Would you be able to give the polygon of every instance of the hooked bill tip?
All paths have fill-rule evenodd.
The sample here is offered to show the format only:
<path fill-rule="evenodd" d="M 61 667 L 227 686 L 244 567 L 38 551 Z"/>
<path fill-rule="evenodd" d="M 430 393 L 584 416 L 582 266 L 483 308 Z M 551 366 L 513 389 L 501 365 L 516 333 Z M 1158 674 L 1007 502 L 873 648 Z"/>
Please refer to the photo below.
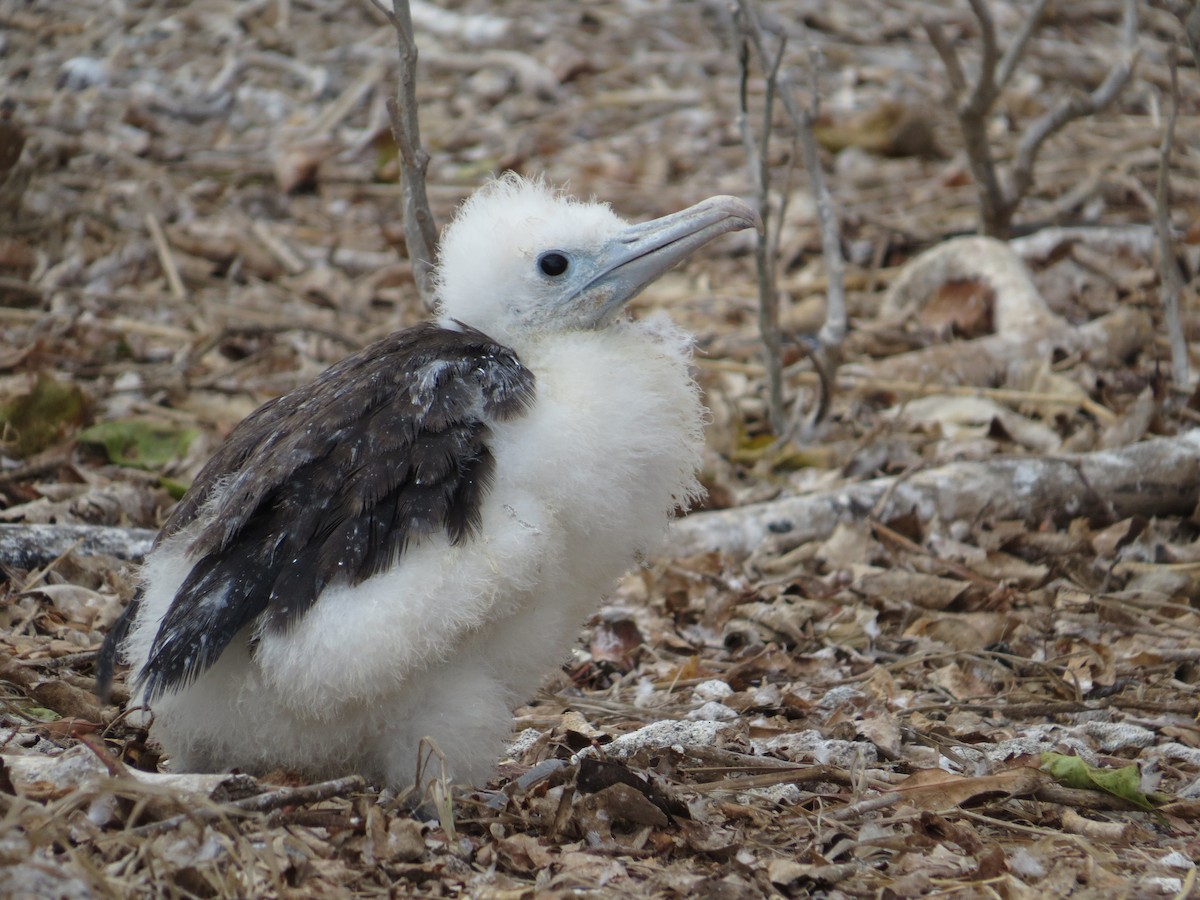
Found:
<path fill-rule="evenodd" d="M 753 228 L 760 234 L 764 233 L 764 223 L 757 210 L 740 198 L 730 195 L 718 195 L 708 199 L 705 203 L 721 209 L 732 219 L 740 225 L 737 229 Z"/>

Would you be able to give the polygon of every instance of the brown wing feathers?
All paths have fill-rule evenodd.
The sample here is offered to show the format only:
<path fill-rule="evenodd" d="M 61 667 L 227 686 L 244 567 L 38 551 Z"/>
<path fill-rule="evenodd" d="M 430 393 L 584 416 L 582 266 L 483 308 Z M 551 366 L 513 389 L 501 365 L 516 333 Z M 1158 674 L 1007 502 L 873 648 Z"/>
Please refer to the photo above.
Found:
<path fill-rule="evenodd" d="M 204 469 L 163 530 L 163 536 L 180 535 L 195 562 L 162 623 L 143 673 L 150 697 L 194 678 L 211 665 L 240 630 L 261 617 L 266 628 L 286 628 L 303 616 L 326 586 L 338 581 L 357 583 L 392 566 L 412 543 L 441 530 L 456 544 L 475 532 L 495 465 L 488 446 L 488 422 L 517 416 L 533 401 L 534 379 L 512 353 L 471 328 L 453 331 L 427 324 L 396 333 L 330 369 L 312 383 L 267 405 L 243 422 Z"/>

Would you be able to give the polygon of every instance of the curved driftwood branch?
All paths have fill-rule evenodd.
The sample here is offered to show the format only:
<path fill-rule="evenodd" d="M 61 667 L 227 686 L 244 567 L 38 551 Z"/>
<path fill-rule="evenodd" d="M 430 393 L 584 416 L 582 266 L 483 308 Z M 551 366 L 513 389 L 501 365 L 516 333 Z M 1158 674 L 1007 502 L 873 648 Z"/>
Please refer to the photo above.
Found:
<path fill-rule="evenodd" d="M 1049 360 L 1057 352 L 1082 355 L 1092 360 L 1123 360 L 1154 339 L 1154 327 L 1147 312 L 1124 305 L 1108 315 L 1077 327 L 1051 311 L 1038 290 L 1029 268 L 1010 244 L 989 237 L 973 236 L 947 241 L 911 260 L 888 291 L 880 308 L 881 318 L 898 322 L 913 316 L 945 284 L 957 281 L 977 281 L 987 284 L 994 297 L 995 334 L 971 341 L 969 352 L 962 343 L 940 344 L 888 358 L 856 364 L 851 371 L 871 377 L 940 384 L 988 386 L 1006 382 L 1012 365 L 1035 359 Z"/>
<path fill-rule="evenodd" d="M 1045 457 L 1006 457 L 983 461 L 957 462 L 904 477 L 880 478 L 831 490 L 736 508 L 692 514 L 673 525 L 666 552 L 677 557 L 715 550 L 743 555 L 769 542 L 780 551 L 829 536 L 838 523 L 859 520 L 874 510 L 882 520 L 913 511 L 924 520 L 959 521 L 979 518 L 1039 520 L 1057 513 L 1119 518 L 1137 514 L 1148 516 L 1190 514 L 1200 499 L 1200 429 L 1176 437 L 1151 439 L 1119 450 Z"/>

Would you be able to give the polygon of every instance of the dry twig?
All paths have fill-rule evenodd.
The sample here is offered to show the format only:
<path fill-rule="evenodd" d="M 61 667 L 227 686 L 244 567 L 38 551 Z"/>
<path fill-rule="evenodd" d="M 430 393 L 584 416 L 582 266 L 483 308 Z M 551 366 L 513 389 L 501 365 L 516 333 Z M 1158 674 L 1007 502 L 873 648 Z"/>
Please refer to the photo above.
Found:
<path fill-rule="evenodd" d="M 773 238 L 779 234 L 786 194 L 782 197 L 779 221 L 771 215 L 769 147 L 772 130 L 772 116 L 779 72 L 787 42 L 786 35 L 780 34 L 774 53 L 768 54 L 756 7 L 747 0 L 742 0 L 735 18 L 741 37 L 739 51 L 739 127 L 755 185 L 758 211 L 763 227 L 757 235 L 755 256 L 759 295 L 758 320 L 766 370 L 769 420 L 776 433 L 782 433 L 784 425 L 783 385 L 778 283 L 777 284 L 778 241 Z M 749 102 L 750 57 L 752 43 L 757 50 L 766 78 L 763 118 L 760 135 L 756 138 L 750 119 Z"/>
<path fill-rule="evenodd" d="M 1176 54 L 1173 44 L 1169 57 L 1171 89 L 1171 111 L 1167 120 L 1160 149 L 1155 199 L 1155 220 L 1159 249 L 1159 260 L 1161 299 L 1171 352 L 1173 383 L 1178 390 L 1187 391 L 1190 380 L 1187 343 L 1180 316 L 1180 299 L 1183 287 L 1183 281 L 1176 258 L 1170 215 L 1170 161 L 1179 109 L 1179 97 Z"/>
<path fill-rule="evenodd" d="M 387 106 L 393 135 L 399 150 L 402 175 L 404 206 L 403 223 L 408 254 L 419 294 L 427 307 L 432 309 L 434 292 L 432 277 L 437 245 L 437 230 L 427 196 L 425 179 L 430 157 L 421 144 L 416 94 L 416 73 L 418 54 L 408 0 L 393 0 L 393 7 L 390 11 L 378 0 L 367 1 L 385 16 L 396 32 L 399 57 L 399 70 L 396 96 L 387 98 Z"/>
<path fill-rule="evenodd" d="M 171 831 L 188 821 L 209 822 L 218 820 L 230 813 L 256 813 L 268 812 L 282 807 L 314 803 L 362 790 L 366 786 L 363 778 L 357 774 L 319 783 L 292 788 L 283 788 L 257 795 L 222 806 L 196 810 L 132 829 L 132 835 L 151 836 Z"/>
<path fill-rule="evenodd" d="M 1193 2 L 1189 11 L 1186 16 L 1180 16 L 1195 62 L 1196 68 L 1200 70 L 1200 3 Z"/>
<path fill-rule="evenodd" d="M 818 423 L 828 408 L 828 390 L 837 368 L 839 351 L 847 329 L 843 272 L 838 219 L 820 161 L 813 125 L 819 114 L 819 94 L 816 84 L 817 60 L 811 62 L 812 83 L 808 107 L 801 106 L 790 71 L 781 65 L 788 42 L 782 27 L 769 29 L 778 41 L 773 53 L 768 48 L 767 30 L 754 0 L 739 0 L 737 22 L 741 44 L 741 131 L 755 176 L 759 211 L 764 227 L 758 238 L 756 255 L 760 297 L 760 327 L 765 351 L 770 418 L 773 429 L 786 440 L 799 428 L 794 420 L 790 427 L 784 424 L 777 276 L 778 245 L 783 215 L 783 207 L 773 228 L 770 213 L 770 183 L 768 155 L 774 99 L 778 96 L 794 128 L 795 139 L 800 145 L 814 194 L 822 239 L 822 251 L 828 278 L 825 321 L 816 338 L 816 347 L 811 353 L 816 370 L 823 375 L 824 389 L 810 424 Z M 750 127 L 747 107 L 748 51 L 752 47 L 766 78 L 765 108 L 759 147 Z"/>
<path fill-rule="evenodd" d="M 1004 240 L 1009 236 L 1016 208 L 1032 186 L 1037 156 L 1045 141 L 1074 120 L 1097 113 L 1111 103 L 1130 80 L 1137 54 L 1137 0 L 1124 0 L 1119 57 L 1103 82 L 1090 93 L 1070 98 L 1037 118 L 1020 137 L 1014 159 L 1007 171 L 999 173 L 987 135 L 987 119 L 1024 53 L 1029 39 L 1038 24 L 1047 0 L 1038 0 L 1024 24 L 1002 56 L 998 50 L 994 22 L 986 0 L 968 0 L 980 27 L 981 55 L 978 75 L 974 83 L 969 85 L 956 49 L 938 23 L 927 19 L 923 24 L 930 40 L 942 60 L 954 97 L 966 154 L 979 194 L 981 232 Z"/>
<path fill-rule="evenodd" d="M 679 556 L 716 551 L 734 554 L 750 553 L 770 541 L 779 550 L 828 537 L 839 522 L 856 521 L 888 491 L 894 492 L 879 515 L 883 519 L 917 510 L 924 517 L 947 522 L 973 519 L 985 508 L 994 520 L 1018 519 L 1036 522 L 1050 514 L 1117 516 L 1178 514 L 1193 509 L 1200 494 L 1200 432 L 1192 431 L 1176 437 L 1147 440 L 1119 450 L 1040 458 L 1002 457 L 980 462 L 957 462 L 919 472 L 904 480 L 885 478 L 757 504 L 690 515 L 672 526 L 669 550 Z"/>
<path fill-rule="evenodd" d="M 157 532 L 150 529 L 110 527 L 106 526 L 39 524 L 28 523 L 12 524 L 0 524 L 0 563 L 14 568 L 29 570 L 42 566 L 71 549 L 76 549 L 82 555 L 104 554 L 127 560 L 140 561 L 149 551 Z"/>

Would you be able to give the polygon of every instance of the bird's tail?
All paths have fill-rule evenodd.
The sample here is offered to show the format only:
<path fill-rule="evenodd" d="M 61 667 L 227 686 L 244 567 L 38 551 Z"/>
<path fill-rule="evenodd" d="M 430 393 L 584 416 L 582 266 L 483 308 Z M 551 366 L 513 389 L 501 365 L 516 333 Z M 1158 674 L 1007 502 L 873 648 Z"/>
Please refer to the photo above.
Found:
<path fill-rule="evenodd" d="M 140 588 L 119 616 L 110 629 L 98 653 L 94 666 L 94 672 L 96 684 L 96 695 L 101 702 L 108 702 L 111 691 L 115 667 L 119 659 L 123 645 L 138 611 L 142 597 L 142 591 Z"/>

